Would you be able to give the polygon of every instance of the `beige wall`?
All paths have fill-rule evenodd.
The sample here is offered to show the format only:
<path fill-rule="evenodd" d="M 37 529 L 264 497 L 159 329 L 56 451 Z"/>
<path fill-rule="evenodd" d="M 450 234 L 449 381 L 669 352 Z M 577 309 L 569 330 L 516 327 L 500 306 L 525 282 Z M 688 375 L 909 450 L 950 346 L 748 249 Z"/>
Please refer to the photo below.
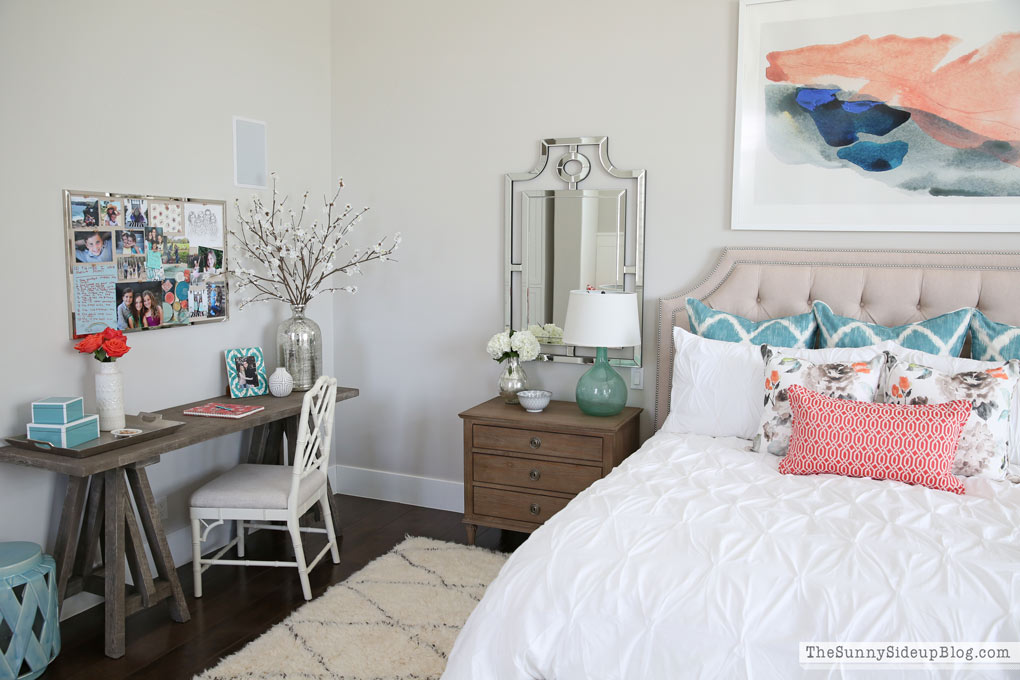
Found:
<path fill-rule="evenodd" d="M 618 166 L 647 168 L 647 319 L 654 319 L 656 299 L 702 277 L 726 245 L 955 248 L 1020 248 L 1018 235 L 731 232 L 729 218 L 737 12 L 737 0 L 644 0 L 640 2 L 520 0 L 510 3 L 445 0 L 428 3 L 381 1 L 336 4 L 333 16 L 334 55 L 333 168 L 349 176 L 354 191 L 375 208 L 374 222 L 387 230 L 403 229 L 406 247 L 398 266 L 368 275 L 357 298 L 339 301 L 336 310 L 337 368 L 343 382 L 359 385 L 363 396 L 341 411 L 341 464 L 457 481 L 462 479 L 462 441 L 457 412 L 493 395 L 499 368 L 483 351 L 488 336 L 502 327 L 502 173 L 530 170 L 537 160 L 539 139 L 558 136 L 609 135 L 611 160 Z M 569 400 L 582 369 L 574 365 L 525 364 L 531 379 Z M 645 368 L 646 390 L 631 393 L 631 404 L 652 408 L 655 372 Z M 644 326 L 645 347 L 653 348 L 654 322 Z"/>
<path fill-rule="evenodd" d="M 232 185 L 232 115 L 239 115 L 267 121 L 270 162 L 292 191 L 330 186 L 330 61 L 329 4 L 324 0 L 295 3 L 238 0 L 157 2 L 112 1 L 71 2 L 4 0 L 0 4 L 0 190 L 2 247 L 3 331 L 0 335 L 1 432 L 24 432 L 31 400 L 52 395 L 85 395 L 91 410 L 93 360 L 76 354 L 67 340 L 61 190 L 67 188 L 233 199 L 251 194 Z M 132 351 L 121 361 L 128 412 L 157 409 L 222 393 L 225 383 L 222 349 L 252 344 L 275 348 L 275 325 L 285 314 L 282 305 L 257 307 L 239 313 L 233 302 L 229 322 L 129 336 Z M 34 540 L 51 547 L 65 481 L 47 472 L 0 465 L 0 540 Z M 190 559 L 190 530 L 185 528 L 187 496 L 198 483 L 239 460 L 236 436 L 168 455 L 150 473 L 157 497 L 169 497 L 171 540 L 179 561 Z M 331 302 L 323 300 L 308 310 L 328 330 L 333 326 Z M 326 369 L 332 368 L 332 342 L 326 348 Z"/>

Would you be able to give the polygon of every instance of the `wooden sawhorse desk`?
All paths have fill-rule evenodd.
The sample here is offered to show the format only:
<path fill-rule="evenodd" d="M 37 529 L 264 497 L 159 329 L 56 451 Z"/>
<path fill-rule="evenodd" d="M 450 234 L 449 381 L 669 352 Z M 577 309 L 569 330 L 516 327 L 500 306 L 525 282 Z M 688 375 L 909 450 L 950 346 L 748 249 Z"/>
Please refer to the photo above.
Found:
<path fill-rule="evenodd" d="M 118 659 L 125 654 L 125 617 L 169 599 L 171 619 L 186 623 L 190 616 L 145 468 L 159 461 L 161 455 L 228 434 L 253 429 L 246 463 L 283 463 L 283 438 L 293 454 L 304 392 L 296 392 L 284 398 L 265 396 L 234 400 L 223 397 L 203 400 L 159 411 L 166 420 L 184 421 L 187 425 L 165 436 L 79 459 L 7 446 L 0 448 L 0 462 L 24 465 L 61 473 L 69 477 L 55 546 L 58 600 L 85 590 L 105 597 L 105 655 Z M 182 415 L 185 409 L 212 401 L 264 406 L 264 410 L 237 420 Z M 337 387 L 337 402 L 358 396 L 358 389 Z M 338 535 L 340 528 L 331 488 L 328 493 Z M 155 564 L 156 576 L 152 574 L 144 546 L 147 542 Z M 126 584 L 125 563 L 132 575 L 133 587 Z"/>

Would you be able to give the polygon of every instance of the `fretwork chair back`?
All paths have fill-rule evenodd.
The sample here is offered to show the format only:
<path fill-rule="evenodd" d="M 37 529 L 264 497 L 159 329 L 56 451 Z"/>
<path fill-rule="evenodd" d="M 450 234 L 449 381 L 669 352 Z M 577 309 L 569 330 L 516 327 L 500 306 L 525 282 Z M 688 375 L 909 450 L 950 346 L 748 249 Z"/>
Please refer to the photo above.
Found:
<path fill-rule="evenodd" d="M 304 599 L 311 600 L 308 572 L 330 551 L 333 563 L 339 563 L 339 552 L 328 495 L 327 472 L 336 399 L 336 379 L 322 376 L 304 396 L 297 432 L 297 444 L 292 465 L 242 464 L 226 472 L 203 486 L 192 495 L 190 512 L 193 536 L 193 564 L 195 597 L 202 597 L 202 573 L 211 565 L 255 565 L 298 568 Z M 292 538 L 295 562 L 245 560 L 245 533 L 247 529 L 287 530 Z M 228 521 L 237 521 L 237 536 L 212 557 L 202 557 L 201 546 L 211 529 Z M 306 563 L 301 536 L 302 532 L 325 533 L 329 542 L 312 561 Z M 298 520 L 318 502 L 324 519 L 325 528 L 301 527 Z M 223 554 L 236 544 L 238 559 L 222 559 Z"/>

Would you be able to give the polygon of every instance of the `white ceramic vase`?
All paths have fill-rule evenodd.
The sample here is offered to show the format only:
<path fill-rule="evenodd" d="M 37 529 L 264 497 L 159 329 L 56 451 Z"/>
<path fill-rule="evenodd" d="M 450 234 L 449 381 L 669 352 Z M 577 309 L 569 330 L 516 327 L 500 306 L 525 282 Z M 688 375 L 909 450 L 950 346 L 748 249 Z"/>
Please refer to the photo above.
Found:
<path fill-rule="evenodd" d="M 293 379 L 289 372 L 281 365 L 273 372 L 269 378 L 269 389 L 271 394 L 276 397 L 287 397 L 293 390 L 294 384 Z"/>
<path fill-rule="evenodd" d="M 101 431 L 108 431 L 125 427 L 124 401 L 123 394 L 123 378 L 118 365 L 114 362 L 100 362 L 95 377 L 95 385 L 96 397 L 99 419 L 99 427 Z"/>

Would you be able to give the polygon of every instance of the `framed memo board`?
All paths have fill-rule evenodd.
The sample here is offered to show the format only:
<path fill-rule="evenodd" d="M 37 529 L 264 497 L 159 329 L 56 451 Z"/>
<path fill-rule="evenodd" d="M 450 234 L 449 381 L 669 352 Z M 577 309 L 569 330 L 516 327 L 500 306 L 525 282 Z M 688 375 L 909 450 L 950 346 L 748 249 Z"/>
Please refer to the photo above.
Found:
<path fill-rule="evenodd" d="M 226 250 L 225 202 L 220 200 L 63 190 L 69 330 L 72 340 L 111 326 L 128 333 L 223 321 L 228 318 L 228 294 Z"/>

